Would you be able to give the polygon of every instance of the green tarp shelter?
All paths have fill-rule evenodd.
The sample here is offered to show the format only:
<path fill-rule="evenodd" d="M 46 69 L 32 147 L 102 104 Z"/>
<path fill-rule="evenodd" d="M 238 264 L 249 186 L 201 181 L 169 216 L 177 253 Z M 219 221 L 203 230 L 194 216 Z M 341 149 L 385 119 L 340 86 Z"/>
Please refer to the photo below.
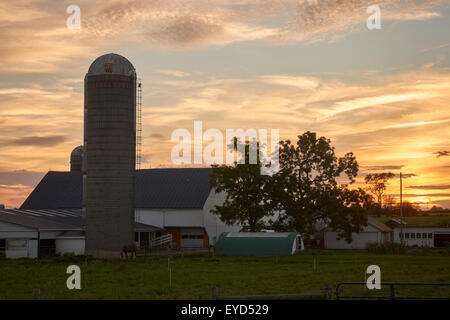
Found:
<path fill-rule="evenodd" d="M 227 233 L 222 233 L 217 241 L 215 249 L 216 254 L 230 256 L 272 256 L 291 255 L 301 248 L 300 239 L 296 240 L 300 233 L 294 232 L 229 232 Z"/>

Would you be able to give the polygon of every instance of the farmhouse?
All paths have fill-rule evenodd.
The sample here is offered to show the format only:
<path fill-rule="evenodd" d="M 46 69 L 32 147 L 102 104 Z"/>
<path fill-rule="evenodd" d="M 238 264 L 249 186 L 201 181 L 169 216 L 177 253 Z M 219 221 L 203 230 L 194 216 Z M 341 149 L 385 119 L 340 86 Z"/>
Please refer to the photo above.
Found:
<path fill-rule="evenodd" d="M 368 243 L 383 243 L 391 241 L 391 235 L 393 230 L 383 223 L 378 221 L 369 215 L 368 220 L 368 225 L 359 233 L 352 233 L 352 242 L 347 243 L 345 239 L 339 239 L 338 232 L 333 231 L 324 229 L 324 247 L 328 249 L 364 249 Z"/>
<path fill-rule="evenodd" d="M 224 202 L 225 196 L 224 192 L 217 194 L 210 188 L 209 181 L 210 168 L 167 168 L 163 169 L 148 169 L 136 171 L 135 222 L 163 229 L 171 234 L 173 243 L 176 247 L 193 248 L 200 248 L 215 244 L 217 238 L 222 232 L 239 231 L 240 226 L 227 226 L 217 215 L 213 215 L 210 210 Z M 60 172 L 51 172 L 47 173 L 38 185 L 20 207 L 24 210 L 71 210 L 75 209 L 81 212 L 82 206 L 83 180 L 82 171 Z M 137 234 L 135 241 L 144 243 L 148 241 L 148 233 Z"/>

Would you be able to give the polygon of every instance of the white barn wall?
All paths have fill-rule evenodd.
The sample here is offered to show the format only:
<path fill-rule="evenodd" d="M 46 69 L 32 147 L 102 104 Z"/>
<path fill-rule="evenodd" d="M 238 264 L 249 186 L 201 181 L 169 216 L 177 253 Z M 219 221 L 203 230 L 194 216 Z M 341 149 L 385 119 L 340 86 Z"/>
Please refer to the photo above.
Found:
<path fill-rule="evenodd" d="M 208 234 L 209 238 L 209 244 L 214 245 L 220 235 L 224 232 L 236 232 L 240 231 L 241 227 L 239 225 L 231 226 L 228 225 L 219 218 L 219 216 L 211 213 L 211 209 L 212 211 L 216 205 L 222 205 L 226 198 L 226 192 L 221 192 L 216 194 L 214 190 L 211 190 L 208 199 L 207 199 L 203 208 L 203 224 Z"/>
<path fill-rule="evenodd" d="M 135 214 L 135 220 L 141 223 L 156 226 L 161 228 L 168 227 L 203 227 L 203 211 L 200 209 L 146 209 L 142 208 L 140 209 L 136 209 Z"/>
<path fill-rule="evenodd" d="M 60 233 L 61 235 L 61 231 L 41 231 L 39 237 L 39 238 L 43 240 L 48 239 L 56 239 L 56 238 Z"/>
<path fill-rule="evenodd" d="M 0 239 L 11 239 L 16 238 L 20 239 L 37 238 L 37 231 L 34 229 L 29 228 L 14 224 L 0 221 Z"/>
<path fill-rule="evenodd" d="M 163 210 L 151 209 L 138 208 L 136 209 L 135 210 L 135 221 L 141 223 L 155 226 L 161 228 L 165 227 L 164 226 L 164 212 Z"/>
<path fill-rule="evenodd" d="M 203 213 L 201 209 L 172 209 L 166 211 L 164 215 L 165 222 L 165 226 L 168 227 L 203 227 Z"/>

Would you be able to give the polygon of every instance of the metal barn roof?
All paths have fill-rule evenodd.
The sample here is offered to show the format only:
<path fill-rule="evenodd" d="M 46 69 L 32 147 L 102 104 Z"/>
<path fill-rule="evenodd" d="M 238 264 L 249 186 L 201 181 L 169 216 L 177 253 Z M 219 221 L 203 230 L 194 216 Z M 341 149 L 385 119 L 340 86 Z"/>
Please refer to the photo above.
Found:
<path fill-rule="evenodd" d="M 72 212 L 64 213 L 64 211 L 58 210 L 58 212 L 42 211 L 43 212 L 28 210 L 4 209 L 6 210 L 0 210 L 0 221 L 15 224 L 34 229 L 45 230 L 78 230 L 82 229 L 83 221 L 81 214 L 77 217 L 72 216 Z M 67 221 L 61 223 L 61 218 L 68 217 Z"/>
<path fill-rule="evenodd" d="M 74 210 L 39 210 L 17 209 L 5 209 L 0 211 L 0 221 L 15 224 L 34 229 L 45 230 L 54 230 L 67 231 L 84 230 L 84 220 L 80 209 Z M 136 222 L 135 223 L 135 231 L 157 231 L 162 229 L 157 227 Z"/>
<path fill-rule="evenodd" d="M 215 250 L 216 254 L 232 256 L 269 256 L 292 255 L 296 239 L 298 232 L 285 232 L 281 233 L 271 232 L 230 232 L 228 233 L 222 233 L 216 244 Z"/>
<path fill-rule="evenodd" d="M 203 208 L 204 204 L 210 193 L 209 176 L 212 168 L 166 168 L 164 169 L 148 169 L 136 171 L 136 208 L 185 209 L 198 209 Z M 81 209 L 82 205 L 82 188 L 83 180 L 81 172 L 59 172 L 49 171 L 24 202 L 20 209 Z"/>

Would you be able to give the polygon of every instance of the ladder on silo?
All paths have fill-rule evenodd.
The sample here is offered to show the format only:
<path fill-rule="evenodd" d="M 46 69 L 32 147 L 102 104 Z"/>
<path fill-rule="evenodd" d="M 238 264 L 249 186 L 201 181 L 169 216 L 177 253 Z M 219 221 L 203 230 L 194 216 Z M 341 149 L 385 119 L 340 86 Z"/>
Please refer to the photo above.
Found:
<path fill-rule="evenodd" d="M 141 79 L 138 78 L 137 85 L 137 95 L 136 116 L 136 170 L 139 170 L 141 165 L 141 156 L 142 134 L 142 84 Z"/>

